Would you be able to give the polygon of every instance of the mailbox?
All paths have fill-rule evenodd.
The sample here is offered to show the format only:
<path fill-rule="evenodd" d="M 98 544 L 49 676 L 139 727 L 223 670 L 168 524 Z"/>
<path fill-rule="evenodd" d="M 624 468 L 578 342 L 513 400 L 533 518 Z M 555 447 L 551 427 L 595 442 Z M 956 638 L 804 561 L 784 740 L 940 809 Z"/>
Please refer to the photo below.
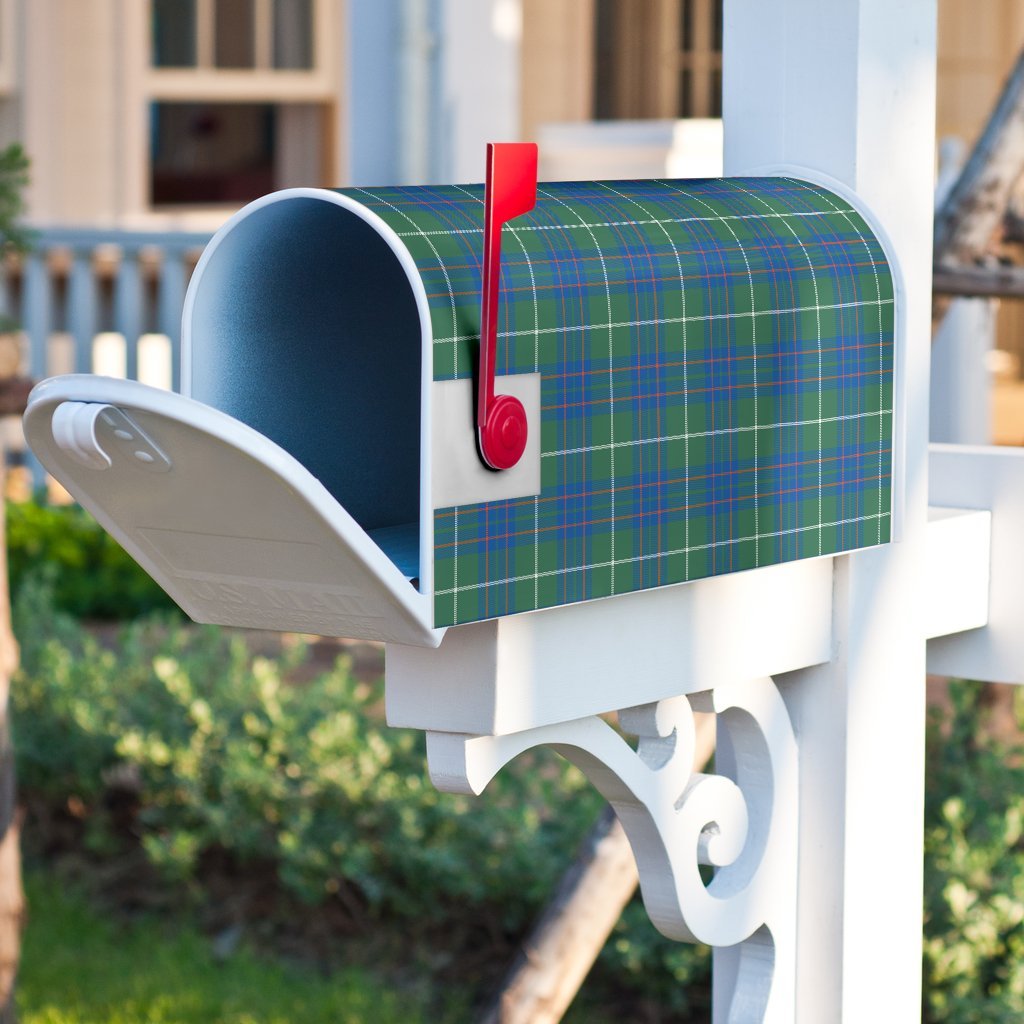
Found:
<path fill-rule="evenodd" d="M 196 620 L 303 631 L 437 646 L 446 627 L 887 543 L 892 532 L 895 293 L 890 261 L 865 212 L 848 197 L 796 177 L 540 184 L 533 208 L 498 227 L 501 249 L 494 360 L 480 379 L 485 195 L 482 185 L 283 191 L 251 203 L 211 240 L 191 280 L 183 315 L 183 396 L 124 381 L 79 375 L 53 378 L 34 390 L 25 420 L 28 441 L 42 462 Z M 514 465 L 496 470 L 481 455 L 476 421 L 481 387 L 519 403 L 526 419 Z"/>

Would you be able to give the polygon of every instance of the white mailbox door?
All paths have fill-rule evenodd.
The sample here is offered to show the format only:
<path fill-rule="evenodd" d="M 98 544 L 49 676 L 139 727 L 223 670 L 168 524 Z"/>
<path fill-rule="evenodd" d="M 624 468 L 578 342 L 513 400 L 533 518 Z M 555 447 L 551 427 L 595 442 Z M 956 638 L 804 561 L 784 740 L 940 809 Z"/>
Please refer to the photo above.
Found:
<path fill-rule="evenodd" d="M 85 375 L 56 377 L 34 389 L 25 418 L 26 437 L 43 464 L 197 622 L 374 639 L 436 647 L 445 631 L 433 629 L 431 602 L 409 578 L 418 571 L 413 567 L 404 574 L 363 529 L 298 461 L 264 436 L 218 410 L 178 395 L 128 381 Z"/>

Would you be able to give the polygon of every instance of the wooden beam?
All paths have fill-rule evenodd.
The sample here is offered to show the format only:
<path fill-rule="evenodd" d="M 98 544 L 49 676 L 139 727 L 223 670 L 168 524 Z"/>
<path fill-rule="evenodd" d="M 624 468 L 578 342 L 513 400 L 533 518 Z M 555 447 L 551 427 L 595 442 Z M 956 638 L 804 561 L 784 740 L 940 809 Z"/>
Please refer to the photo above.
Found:
<path fill-rule="evenodd" d="M 987 297 L 1024 298 L 1024 267 L 1009 265 L 987 266 L 965 265 L 936 265 L 933 274 L 933 293 L 938 295 Z"/>
<path fill-rule="evenodd" d="M 938 265 L 971 263 L 985 253 L 998 229 L 1006 212 L 1012 188 L 1024 167 L 1024 52 L 1021 53 L 985 129 L 959 177 L 935 218 L 934 262 Z"/>

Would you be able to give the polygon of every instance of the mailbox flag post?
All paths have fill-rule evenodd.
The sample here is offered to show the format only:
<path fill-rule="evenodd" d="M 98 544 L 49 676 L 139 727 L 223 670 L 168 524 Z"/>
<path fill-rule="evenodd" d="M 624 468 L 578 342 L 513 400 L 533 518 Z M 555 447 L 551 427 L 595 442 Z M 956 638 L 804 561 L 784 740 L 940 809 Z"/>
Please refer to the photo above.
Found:
<path fill-rule="evenodd" d="M 519 461 L 525 451 L 529 427 L 526 412 L 521 402 L 512 395 L 495 395 L 495 386 L 500 283 L 501 231 L 507 221 L 532 209 L 536 201 L 538 152 L 534 143 L 490 143 L 487 148 L 484 224 L 484 238 L 480 357 L 478 376 L 477 425 L 481 454 L 487 464 L 495 470 L 508 470 Z"/>

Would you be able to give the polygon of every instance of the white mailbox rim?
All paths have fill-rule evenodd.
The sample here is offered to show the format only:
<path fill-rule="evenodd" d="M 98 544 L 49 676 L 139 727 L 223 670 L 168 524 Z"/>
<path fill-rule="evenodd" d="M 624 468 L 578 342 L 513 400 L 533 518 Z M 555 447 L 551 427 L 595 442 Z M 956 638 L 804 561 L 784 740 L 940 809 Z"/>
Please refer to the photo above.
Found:
<path fill-rule="evenodd" d="M 420 375 L 419 591 L 433 600 L 433 515 L 432 494 L 433 472 L 431 443 L 433 363 L 432 327 L 428 300 L 420 274 L 407 248 L 392 228 L 372 211 L 346 195 L 328 189 L 304 187 L 276 191 L 249 203 L 225 222 L 204 249 L 190 280 L 183 305 L 181 355 L 181 389 L 184 396 L 191 397 L 194 391 L 193 366 L 193 341 L 204 330 L 204 324 L 197 322 L 197 299 L 206 269 L 221 246 L 239 224 L 269 206 L 297 199 L 313 199 L 338 206 L 369 224 L 391 250 L 407 279 L 415 301 L 420 327 L 421 366 Z"/>

